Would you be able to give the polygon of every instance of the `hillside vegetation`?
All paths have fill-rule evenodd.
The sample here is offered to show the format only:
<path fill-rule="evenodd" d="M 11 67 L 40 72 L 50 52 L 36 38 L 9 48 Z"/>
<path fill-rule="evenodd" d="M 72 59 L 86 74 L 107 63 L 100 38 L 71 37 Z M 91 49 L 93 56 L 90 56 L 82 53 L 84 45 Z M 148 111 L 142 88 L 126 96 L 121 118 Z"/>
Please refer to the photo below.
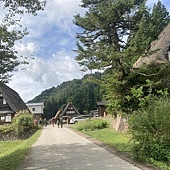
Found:
<path fill-rule="evenodd" d="M 97 101 L 101 101 L 101 94 L 100 90 L 99 85 L 93 83 L 87 82 L 87 78 L 88 79 L 90 75 L 87 75 L 81 79 L 73 79 L 75 80 L 65 82 L 60 85 L 56 87 L 53 87 L 44 91 L 39 95 L 34 98 L 35 99 L 28 101 L 31 102 L 44 102 L 45 104 L 45 111 L 44 116 L 48 119 L 54 116 L 56 113 L 60 108 L 64 109 L 68 102 L 72 102 L 73 104 L 78 110 L 81 114 L 90 112 L 90 110 L 95 110 L 96 108 L 96 103 Z M 92 75 L 94 76 L 94 77 L 99 75 L 96 74 Z"/>

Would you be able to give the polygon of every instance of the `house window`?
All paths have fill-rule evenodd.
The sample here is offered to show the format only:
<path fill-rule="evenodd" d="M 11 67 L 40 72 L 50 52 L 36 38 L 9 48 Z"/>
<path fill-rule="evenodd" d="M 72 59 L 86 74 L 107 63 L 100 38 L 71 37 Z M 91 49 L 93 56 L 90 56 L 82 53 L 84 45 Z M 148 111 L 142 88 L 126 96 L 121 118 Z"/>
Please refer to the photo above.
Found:
<path fill-rule="evenodd" d="M 68 109 L 69 110 L 73 110 L 73 107 L 70 106 Z"/>
<path fill-rule="evenodd" d="M 7 104 L 6 100 L 3 98 L 3 104 Z"/>
<path fill-rule="evenodd" d="M 2 116 L 0 117 L 1 121 L 4 121 L 6 119 L 4 118 L 6 117 Z"/>
<path fill-rule="evenodd" d="M 77 112 L 73 111 L 66 111 L 66 114 L 75 114 Z"/>
<path fill-rule="evenodd" d="M 11 122 L 11 115 L 7 115 L 5 118 L 5 122 Z"/>
<path fill-rule="evenodd" d="M 32 111 L 35 111 L 35 108 L 32 108 Z"/>

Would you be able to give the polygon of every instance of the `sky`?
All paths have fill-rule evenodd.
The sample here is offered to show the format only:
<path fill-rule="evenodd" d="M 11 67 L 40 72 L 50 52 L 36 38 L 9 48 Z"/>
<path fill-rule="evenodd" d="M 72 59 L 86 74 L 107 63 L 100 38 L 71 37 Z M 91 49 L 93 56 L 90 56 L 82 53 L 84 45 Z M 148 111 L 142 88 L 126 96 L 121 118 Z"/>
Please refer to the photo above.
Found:
<path fill-rule="evenodd" d="M 28 28 L 29 34 L 23 38 L 21 42 L 16 44 L 15 47 L 19 54 L 25 57 L 29 60 L 29 64 L 23 67 L 24 66 L 20 66 L 17 72 L 14 72 L 10 82 L 7 85 L 16 91 L 20 95 L 22 99 L 26 102 L 32 99 L 38 95 L 43 91 L 52 87 L 56 87 L 62 83 L 70 80 L 83 78 L 82 77 L 86 74 L 81 71 L 81 68 L 78 64 L 75 59 L 76 53 L 72 51 L 76 48 L 76 32 L 79 32 L 79 29 L 73 23 L 73 16 L 77 13 L 83 14 L 83 9 L 79 5 L 81 2 L 81 0 L 48 0 L 44 11 L 39 11 L 37 16 L 34 16 L 26 14 L 22 15 L 22 25 Z M 162 4 L 164 4 L 170 13 L 170 0 L 161 0 Z M 148 5 L 151 6 L 155 3 L 157 3 L 157 0 L 149 0 Z"/>

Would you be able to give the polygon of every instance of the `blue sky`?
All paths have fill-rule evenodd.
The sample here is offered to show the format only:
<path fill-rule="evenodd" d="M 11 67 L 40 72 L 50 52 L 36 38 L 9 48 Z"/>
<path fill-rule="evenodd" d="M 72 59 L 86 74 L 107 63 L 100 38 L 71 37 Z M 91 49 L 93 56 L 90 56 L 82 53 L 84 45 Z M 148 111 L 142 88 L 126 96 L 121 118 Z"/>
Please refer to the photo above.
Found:
<path fill-rule="evenodd" d="M 17 91 L 22 98 L 26 102 L 32 99 L 36 96 L 40 94 L 43 90 L 55 87 L 65 81 L 82 78 L 85 74 L 80 71 L 80 67 L 74 59 L 74 57 L 77 55 L 71 50 L 76 48 L 75 44 L 76 42 L 76 32 L 78 32 L 78 28 L 73 24 L 73 15 L 77 13 L 84 13 L 83 9 L 79 7 L 81 0 L 47 0 L 47 4 L 44 11 L 40 11 L 37 16 L 33 16 L 26 14 L 22 17 L 22 24 L 28 28 L 29 34 L 23 39 L 21 43 L 16 43 L 16 50 L 22 55 L 30 60 L 30 64 L 24 67 L 27 69 L 22 70 L 20 67 L 18 72 L 14 72 L 13 76 L 11 80 L 8 85 L 16 91 Z M 170 9 L 170 0 L 160 0 L 165 5 L 167 9 Z M 149 0 L 148 5 L 151 6 L 155 3 L 157 3 L 157 0 Z"/>

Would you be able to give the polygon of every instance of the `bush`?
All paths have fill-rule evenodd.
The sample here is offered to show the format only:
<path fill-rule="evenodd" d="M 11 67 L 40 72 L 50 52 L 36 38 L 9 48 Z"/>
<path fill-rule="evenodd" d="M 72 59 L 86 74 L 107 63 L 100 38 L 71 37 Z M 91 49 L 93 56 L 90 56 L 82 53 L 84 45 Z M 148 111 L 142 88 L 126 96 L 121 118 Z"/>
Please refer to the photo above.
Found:
<path fill-rule="evenodd" d="M 16 139 L 13 128 L 12 124 L 7 124 L 5 125 L 1 125 L 0 128 L 0 141 L 8 140 L 15 139 Z"/>
<path fill-rule="evenodd" d="M 168 99 L 159 99 L 161 100 L 155 102 L 151 105 L 145 110 L 141 111 L 139 111 L 130 118 L 129 127 L 131 133 L 133 138 L 133 157 L 139 160 L 145 160 L 149 158 L 150 159 L 151 158 L 157 161 L 165 161 L 169 163 L 170 163 L 170 121 L 169 123 L 170 117 L 170 100 Z"/>
<path fill-rule="evenodd" d="M 83 130 L 87 130 L 85 131 L 89 130 L 93 130 L 92 131 L 94 130 L 106 128 L 108 126 L 108 122 L 105 120 L 101 118 L 94 118 L 94 119 L 92 118 L 90 119 L 89 119 L 83 122 L 79 123 L 76 125 L 76 129 L 80 131 Z"/>
<path fill-rule="evenodd" d="M 19 111 L 15 116 L 13 119 L 12 125 L 13 125 L 15 133 L 20 136 L 20 135 L 22 136 L 29 133 L 33 133 L 32 132 L 36 127 L 34 126 L 33 115 L 28 112 L 27 110 L 22 110 L 24 111 Z"/>
<path fill-rule="evenodd" d="M 28 112 L 27 110 L 22 110 L 24 111 L 19 111 L 15 116 L 12 121 L 12 124 L 8 124 L 1 126 L 0 127 L 0 140 L 9 140 L 20 139 L 24 139 L 28 138 L 32 135 L 37 131 L 39 127 L 35 126 L 34 123 L 33 119 L 33 115 Z"/>
<path fill-rule="evenodd" d="M 0 128 L 0 133 L 2 134 L 6 134 L 12 132 L 13 132 L 13 128 L 12 124 L 8 124 L 4 125 L 1 125 Z"/>

